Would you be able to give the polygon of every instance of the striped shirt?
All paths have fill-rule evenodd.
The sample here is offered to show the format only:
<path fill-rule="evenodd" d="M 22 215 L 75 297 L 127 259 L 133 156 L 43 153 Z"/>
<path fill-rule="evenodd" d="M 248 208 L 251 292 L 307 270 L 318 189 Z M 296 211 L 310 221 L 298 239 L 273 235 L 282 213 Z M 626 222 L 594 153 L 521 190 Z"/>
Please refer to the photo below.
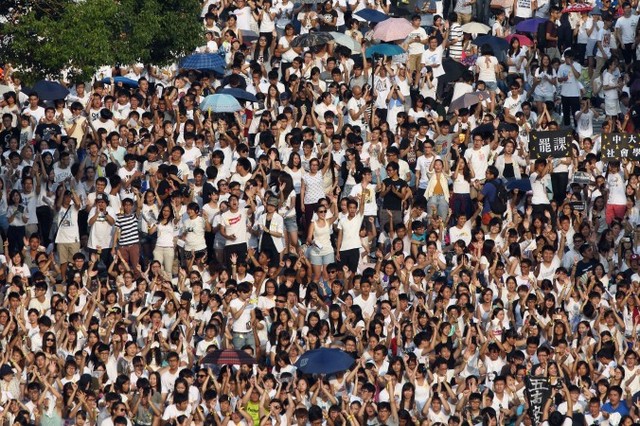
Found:
<path fill-rule="evenodd" d="M 449 45 L 449 55 L 452 59 L 459 60 L 461 59 L 463 48 L 462 49 L 463 31 L 461 25 L 457 23 L 453 23 L 450 28 L 449 39 L 451 43 L 454 39 L 458 40 L 454 43 Z"/>
<path fill-rule="evenodd" d="M 126 215 L 122 214 L 118 214 L 116 220 L 116 227 L 120 232 L 118 243 L 119 246 L 126 246 L 139 243 L 139 238 L 138 219 L 135 214 Z"/>

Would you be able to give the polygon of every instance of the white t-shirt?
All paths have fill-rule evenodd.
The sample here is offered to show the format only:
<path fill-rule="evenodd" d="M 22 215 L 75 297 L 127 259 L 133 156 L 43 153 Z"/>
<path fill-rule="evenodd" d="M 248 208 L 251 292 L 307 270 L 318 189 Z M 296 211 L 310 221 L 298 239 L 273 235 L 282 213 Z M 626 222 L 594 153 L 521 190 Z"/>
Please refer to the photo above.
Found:
<path fill-rule="evenodd" d="M 615 25 L 616 30 L 620 29 L 621 37 L 620 37 L 623 44 L 633 44 L 635 41 L 636 29 L 638 21 L 640 15 L 632 15 L 628 18 L 624 16 L 618 18 Z"/>
<path fill-rule="evenodd" d="M 580 138 L 593 137 L 593 122 L 594 114 L 591 109 L 585 113 L 580 111 L 576 111 L 577 128 L 577 132 Z M 578 114 L 580 115 L 578 119 Z"/>
<path fill-rule="evenodd" d="M 609 189 L 609 194 L 607 202 L 608 204 L 617 205 L 626 205 L 626 189 L 625 182 L 623 176 L 619 173 L 610 173 L 607 178 L 607 186 Z"/>
<path fill-rule="evenodd" d="M 570 65 L 566 64 L 561 64 L 558 70 L 558 76 L 562 78 L 568 77 L 568 80 L 562 82 L 561 89 L 561 96 L 568 97 L 580 97 L 580 85 L 573 72 Z M 582 70 L 581 65 L 575 62 L 574 61 L 573 68 L 580 74 Z"/>
<path fill-rule="evenodd" d="M 221 215 L 221 225 L 225 227 L 225 233 L 228 235 L 235 235 L 236 239 L 234 240 L 226 239 L 226 246 L 245 243 L 247 242 L 247 216 L 246 209 L 239 208 L 237 212 L 233 213 L 230 209 Z"/>
<path fill-rule="evenodd" d="M 57 216 L 58 229 L 55 241 L 57 243 L 75 243 L 79 242 L 78 214 L 79 208 L 72 203 L 68 209 L 62 206 Z"/>
<path fill-rule="evenodd" d="M 407 53 L 410 55 L 415 55 L 424 53 L 425 49 L 423 42 L 427 39 L 427 35 L 425 30 L 421 27 L 412 30 L 407 37 L 407 41 L 410 41 Z"/>
<path fill-rule="evenodd" d="M 365 193 L 365 199 L 364 216 L 373 216 L 377 215 L 377 205 L 376 198 L 375 185 L 369 184 L 364 191 Z M 363 192 L 363 187 L 361 182 L 353 187 L 349 196 L 355 198 L 359 198 L 361 193 Z"/>
<path fill-rule="evenodd" d="M 113 233 L 115 226 L 108 223 L 104 216 L 100 215 L 91 227 L 87 246 L 92 249 L 97 249 L 97 246 L 101 246 L 102 249 L 111 248 L 112 245 Z M 107 206 L 106 211 L 115 221 L 116 217 L 116 211 L 111 206 Z M 97 209 L 94 205 L 89 214 L 89 220 L 97 213 Z"/>
<path fill-rule="evenodd" d="M 442 64 L 443 54 L 443 50 L 442 46 L 439 46 L 433 51 L 427 48 L 422 55 L 421 63 L 425 65 L 433 67 L 433 77 L 439 77 L 445 74 Z M 436 64 L 440 65 L 436 67 L 433 66 Z"/>
<path fill-rule="evenodd" d="M 237 310 L 242 309 L 242 314 L 237 319 L 233 320 L 232 328 L 233 332 L 237 332 L 244 333 L 252 331 L 251 324 L 251 310 L 249 309 L 249 305 L 243 308 L 244 303 L 241 299 L 235 297 L 230 304 L 230 308 L 232 312 Z"/>
<path fill-rule="evenodd" d="M 360 249 L 361 243 L 359 234 L 363 219 L 363 215 L 357 213 L 351 220 L 346 216 L 340 219 L 338 225 L 338 229 L 342 230 L 342 243 L 340 248 L 339 246 L 339 251 L 345 251 L 353 249 Z"/>
<path fill-rule="evenodd" d="M 206 249 L 205 233 L 206 225 L 204 218 L 199 216 L 193 219 L 187 218 L 184 222 L 183 226 L 185 234 L 185 251 L 189 252 L 192 251 L 198 251 Z"/>

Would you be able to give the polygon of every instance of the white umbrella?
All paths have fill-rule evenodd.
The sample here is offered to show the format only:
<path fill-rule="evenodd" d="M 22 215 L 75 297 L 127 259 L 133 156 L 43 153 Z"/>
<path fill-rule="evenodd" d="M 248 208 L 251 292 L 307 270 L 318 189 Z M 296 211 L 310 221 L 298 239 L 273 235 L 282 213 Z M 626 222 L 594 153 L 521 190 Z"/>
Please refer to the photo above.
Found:
<path fill-rule="evenodd" d="M 361 53 L 361 46 L 359 42 L 354 38 L 342 33 L 336 32 L 329 32 L 333 37 L 336 44 L 346 47 L 351 50 L 352 54 L 357 54 Z"/>
<path fill-rule="evenodd" d="M 462 25 L 461 29 L 466 33 L 471 34 L 488 34 L 491 29 L 490 27 L 484 24 L 477 22 L 469 22 L 469 23 Z"/>

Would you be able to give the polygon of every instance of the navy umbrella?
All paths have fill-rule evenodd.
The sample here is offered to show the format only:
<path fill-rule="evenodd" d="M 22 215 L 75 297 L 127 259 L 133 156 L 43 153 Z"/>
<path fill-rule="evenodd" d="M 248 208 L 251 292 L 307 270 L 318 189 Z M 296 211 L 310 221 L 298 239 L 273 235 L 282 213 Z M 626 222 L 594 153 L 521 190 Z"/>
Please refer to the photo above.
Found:
<path fill-rule="evenodd" d="M 301 356 L 295 364 L 299 371 L 305 374 L 331 374 L 347 370 L 353 365 L 355 361 L 353 357 L 347 353 L 339 349 L 320 348 L 315 350 L 308 351 L 301 355 Z"/>
<path fill-rule="evenodd" d="M 202 70 L 213 70 L 226 67 L 226 62 L 223 56 L 217 53 L 197 53 L 184 58 L 180 63 L 180 67 L 185 69 Z"/>
<path fill-rule="evenodd" d="M 68 94 L 69 94 L 69 90 L 57 82 L 42 80 L 36 83 L 31 89 L 31 92 L 35 92 L 41 100 L 50 101 L 62 99 L 65 99 Z"/>
<path fill-rule="evenodd" d="M 230 95 L 237 99 L 237 100 L 241 100 L 251 102 L 258 102 L 256 96 L 249 92 L 238 88 L 226 88 L 217 93 Z"/>
<path fill-rule="evenodd" d="M 520 191 L 527 192 L 532 190 L 531 182 L 528 178 L 526 179 L 518 179 L 512 180 L 507 182 L 505 186 L 510 191 L 517 189 Z"/>
<path fill-rule="evenodd" d="M 355 13 L 356 19 L 360 18 L 365 21 L 370 22 L 376 23 L 381 22 L 389 18 L 389 16 L 377 10 L 373 9 L 369 9 L 367 8 Z"/>
<path fill-rule="evenodd" d="M 494 55 L 501 51 L 506 51 L 509 47 L 509 42 L 503 38 L 487 35 L 482 35 L 473 40 L 472 43 L 473 44 L 480 47 L 487 44 L 494 50 Z"/>

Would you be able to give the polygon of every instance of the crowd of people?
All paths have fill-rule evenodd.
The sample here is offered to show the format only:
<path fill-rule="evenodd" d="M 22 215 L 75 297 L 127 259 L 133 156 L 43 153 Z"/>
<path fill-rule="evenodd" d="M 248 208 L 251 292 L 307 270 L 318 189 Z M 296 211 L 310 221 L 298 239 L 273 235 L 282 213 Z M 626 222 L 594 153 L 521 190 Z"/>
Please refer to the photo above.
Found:
<path fill-rule="evenodd" d="M 603 135 L 640 130 L 638 2 L 557 3 L 550 0 L 419 0 L 409 4 L 384 0 L 327 0 L 321 4 L 283 0 L 205 0 L 202 11 L 202 53 L 220 55 L 224 69 L 198 70 L 140 64 L 102 67 L 89 82 L 63 82 L 71 90 L 66 99 L 46 100 L 22 86 L 20 64 L 4 64 L 1 78 L 8 89 L 0 102 L 0 232 L 3 248 L 0 258 L 0 425 L 153 426 L 250 426 L 640 425 L 640 165 L 634 156 L 614 160 L 601 154 Z M 375 26 L 357 15 L 365 9 L 407 17 L 413 29 L 395 43 L 405 54 L 378 57 L 365 54 L 376 43 Z M 350 369 L 330 375 L 304 375 L 295 364 L 305 352 L 323 347 L 343 350 L 355 359 Z M 568 157 L 539 159 L 529 147 L 531 132 L 572 130 Z M 362 54 L 335 42 L 299 48 L 295 38 L 316 32 L 338 31 L 354 39 Z M 232 114 L 199 107 L 206 98 L 224 88 L 237 89 L 241 109 Z M 247 352 L 254 364 L 222 365 L 203 359 L 223 349 Z M 491 41 L 476 45 L 483 23 Z M 540 18 L 532 32 L 517 29 L 534 18 Z M 546 390 L 533 399 L 532 378 Z"/>

